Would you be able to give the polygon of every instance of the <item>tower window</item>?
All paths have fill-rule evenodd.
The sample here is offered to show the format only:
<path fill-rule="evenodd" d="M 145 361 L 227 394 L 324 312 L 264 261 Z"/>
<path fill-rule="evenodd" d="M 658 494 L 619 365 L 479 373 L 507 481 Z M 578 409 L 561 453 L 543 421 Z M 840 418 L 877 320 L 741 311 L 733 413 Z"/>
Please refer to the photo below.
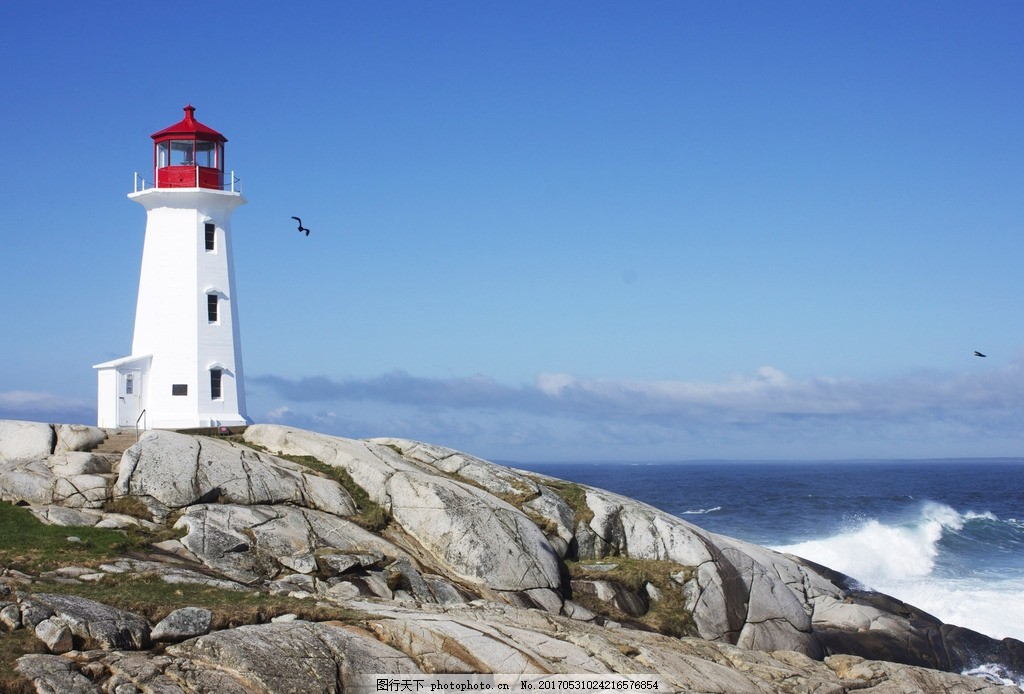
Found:
<path fill-rule="evenodd" d="M 221 390 L 222 373 L 222 369 L 211 369 L 210 372 L 211 399 L 217 400 L 222 398 L 222 388 Z"/>
<path fill-rule="evenodd" d="M 215 233 L 216 231 L 215 224 L 211 223 L 205 223 L 205 251 L 215 251 Z"/>
<path fill-rule="evenodd" d="M 172 384 L 172 396 L 187 396 L 188 392 L 188 388 L 187 384 Z"/>
<path fill-rule="evenodd" d="M 219 297 L 215 294 L 208 294 L 208 321 L 215 324 L 218 320 L 219 308 Z"/>

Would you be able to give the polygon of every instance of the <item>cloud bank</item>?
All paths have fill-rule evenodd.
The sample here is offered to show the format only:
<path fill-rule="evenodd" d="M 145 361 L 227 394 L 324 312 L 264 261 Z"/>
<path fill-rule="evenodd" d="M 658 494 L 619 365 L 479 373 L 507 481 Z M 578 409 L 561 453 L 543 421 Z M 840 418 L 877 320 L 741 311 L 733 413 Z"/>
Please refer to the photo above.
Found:
<path fill-rule="evenodd" d="M 13 419 L 59 423 L 79 423 L 94 424 L 96 420 L 96 401 L 64 396 L 46 392 L 24 391 L 0 391 L 0 419 Z"/>
<path fill-rule="evenodd" d="M 933 457 L 1019 455 L 1024 440 L 1019 423 L 1024 410 L 1024 366 L 1019 362 L 1002 369 L 956 374 L 925 372 L 878 380 L 820 377 L 797 380 L 770 366 L 717 382 L 578 378 L 564 373 L 540 373 L 532 384 L 511 386 L 482 375 L 453 378 L 425 378 L 397 371 L 366 379 L 334 379 L 324 376 L 293 379 L 267 375 L 248 380 L 275 401 L 278 422 L 317 424 L 343 436 L 368 430 L 374 435 L 397 435 L 494 449 L 502 455 L 591 459 L 612 456 L 635 458 L 749 457 Z"/>

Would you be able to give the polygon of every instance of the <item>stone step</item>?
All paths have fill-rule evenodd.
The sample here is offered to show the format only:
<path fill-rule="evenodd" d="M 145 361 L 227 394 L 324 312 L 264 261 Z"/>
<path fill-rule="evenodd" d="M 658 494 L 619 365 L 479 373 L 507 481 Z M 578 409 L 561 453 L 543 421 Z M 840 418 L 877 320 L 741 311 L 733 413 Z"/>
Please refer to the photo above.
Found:
<path fill-rule="evenodd" d="M 96 453 L 117 454 L 122 454 L 126 450 L 137 442 L 137 436 L 134 430 L 129 431 L 107 430 L 108 438 L 92 451 Z"/>

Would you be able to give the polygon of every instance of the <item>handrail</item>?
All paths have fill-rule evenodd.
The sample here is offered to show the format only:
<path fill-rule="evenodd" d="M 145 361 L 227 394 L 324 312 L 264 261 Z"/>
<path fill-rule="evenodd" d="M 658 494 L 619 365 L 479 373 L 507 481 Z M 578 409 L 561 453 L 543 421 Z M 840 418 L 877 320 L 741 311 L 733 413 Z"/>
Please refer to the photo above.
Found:
<path fill-rule="evenodd" d="M 137 419 L 135 423 L 136 437 L 136 442 L 137 444 L 140 438 L 139 429 L 139 420 L 143 419 L 146 415 L 146 409 L 144 408 Z M 143 423 L 143 430 L 147 429 L 148 420 Z"/>
<path fill-rule="evenodd" d="M 235 175 L 234 169 L 229 172 L 221 172 L 221 180 L 219 186 L 212 188 L 218 190 L 241 193 L 241 179 Z M 134 181 L 133 192 L 137 193 L 157 187 L 156 183 L 149 181 L 137 172 L 134 172 Z M 200 167 L 195 165 L 195 187 L 199 187 L 200 175 Z"/>

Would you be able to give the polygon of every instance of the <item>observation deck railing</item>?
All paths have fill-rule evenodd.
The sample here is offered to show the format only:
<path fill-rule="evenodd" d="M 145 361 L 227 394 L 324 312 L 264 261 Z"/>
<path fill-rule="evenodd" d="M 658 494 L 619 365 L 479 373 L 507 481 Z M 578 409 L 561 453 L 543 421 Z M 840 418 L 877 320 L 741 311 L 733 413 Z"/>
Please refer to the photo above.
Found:
<path fill-rule="evenodd" d="M 202 167 L 194 166 L 195 175 L 193 180 L 195 188 L 211 188 L 224 191 L 241 193 L 241 179 L 235 175 L 234 171 L 220 173 L 220 181 L 218 186 L 209 186 L 210 169 Z M 139 172 L 134 173 L 134 192 L 140 192 L 159 187 L 151 181 L 146 180 Z M 179 181 L 174 186 L 163 186 L 169 188 L 178 188 L 183 187 Z M 204 169 L 201 176 L 200 168 Z M 179 170 L 184 167 L 174 167 Z"/>

